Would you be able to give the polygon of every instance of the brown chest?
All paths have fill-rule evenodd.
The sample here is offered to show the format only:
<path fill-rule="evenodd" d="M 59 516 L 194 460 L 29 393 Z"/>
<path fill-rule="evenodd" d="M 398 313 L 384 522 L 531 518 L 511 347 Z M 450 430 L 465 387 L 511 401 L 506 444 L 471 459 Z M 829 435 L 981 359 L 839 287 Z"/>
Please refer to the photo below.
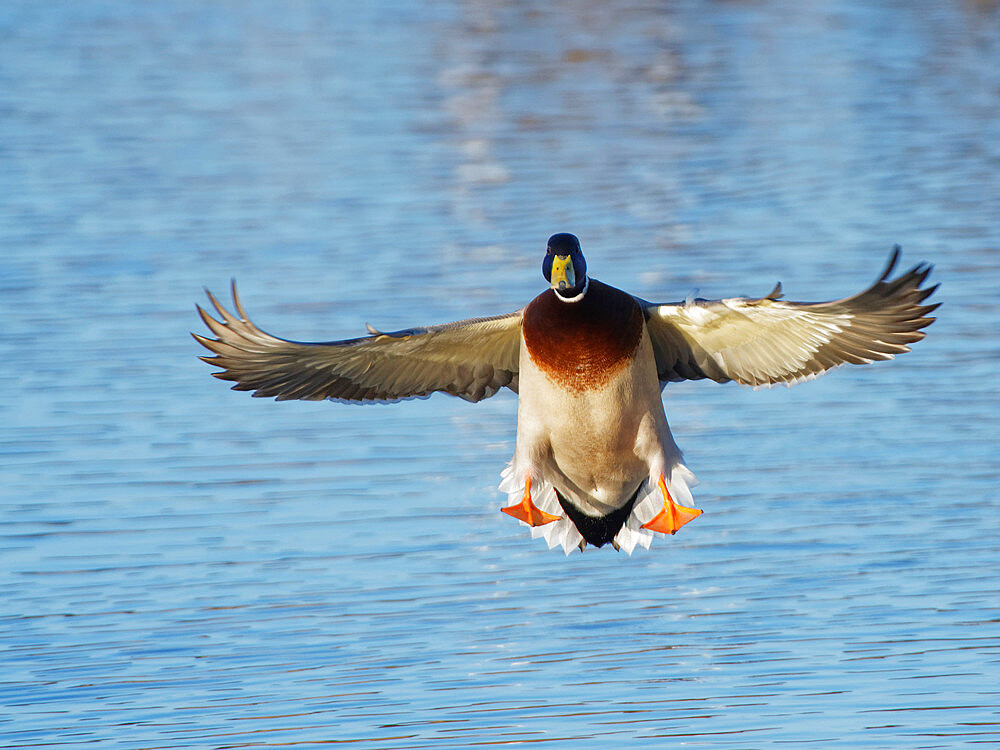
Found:
<path fill-rule="evenodd" d="M 534 299 L 525 309 L 522 324 L 525 347 L 534 364 L 556 382 L 569 390 L 586 390 L 601 387 L 630 362 L 638 347 L 643 328 L 643 316 L 637 301 L 624 292 L 591 279 L 587 293 L 580 302 L 570 303 L 559 300 L 555 292 L 549 289 Z"/>

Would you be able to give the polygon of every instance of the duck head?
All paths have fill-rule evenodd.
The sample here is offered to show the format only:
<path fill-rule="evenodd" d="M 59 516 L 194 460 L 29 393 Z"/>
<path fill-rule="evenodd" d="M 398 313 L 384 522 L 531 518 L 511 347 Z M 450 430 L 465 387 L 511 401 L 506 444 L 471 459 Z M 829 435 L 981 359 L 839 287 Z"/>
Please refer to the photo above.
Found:
<path fill-rule="evenodd" d="M 542 266 L 543 274 L 558 298 L 564 301 L 577 301 L 584 296 L 588 283 L 585 260 L 577 237 L 567 233 L 558 233 L 549 238 L 546 254 Z"/>

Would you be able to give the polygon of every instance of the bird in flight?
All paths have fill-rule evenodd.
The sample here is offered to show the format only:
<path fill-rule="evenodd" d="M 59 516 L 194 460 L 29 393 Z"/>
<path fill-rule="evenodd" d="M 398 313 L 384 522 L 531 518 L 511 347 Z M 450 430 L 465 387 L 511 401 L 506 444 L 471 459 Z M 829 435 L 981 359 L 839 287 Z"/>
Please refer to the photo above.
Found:
<path fill-rule="evenodd" d="M 673 534 L 703 512 L 694 508 L 690 488 L 696 482 L 671 434 L 660 395 L 667 382 L 703 379 L 754 386 L 799 383 L 842 364 L 864 364 L 892 358 L 923 337 L 937 304 L 922 304 L 937 287 L 921 288 L 932 268 L 923 263 L 891 279 L 900 252 L 897 245 L 879 279 L 861 293 L 837 301 L 810 303 L 783 301 L 780 283 L 763 298 L 691 299 L 676 303 L 652 303 L 591 278 L 577 236 L 561 232 L 550 237 L 541 267 L 549 287 L 516 313 L 384 333 L 368 325 L 369 336 L 329 342 L 298 342 L 269 335 L 250 321 L 232 284 L 234 314 L 207 292 L 218 318 L 197 307 L 213 336 L 192 335 L 214 355 L 201 358 L 220 369 L 212 374 L 257 397 L 366 403 L 421 398 L 440 391 L 475 403 L 507 387 L 519 395 L 515 450 L 499 484 L 511 503 L 501 509 L 563 552 L 610 544 L 631 554 L 638 544 L 647 549 L 656 534 Z"/>

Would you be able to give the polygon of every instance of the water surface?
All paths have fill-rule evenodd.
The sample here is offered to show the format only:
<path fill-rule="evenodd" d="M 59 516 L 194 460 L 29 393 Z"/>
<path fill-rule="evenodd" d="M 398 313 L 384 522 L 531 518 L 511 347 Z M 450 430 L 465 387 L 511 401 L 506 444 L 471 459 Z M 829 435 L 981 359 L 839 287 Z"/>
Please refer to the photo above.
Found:
<path fill-rule="evenodd" d="M 1 744 L 6 747 L 231 748 L 341 743 L 390 748 L 546 743 L 559 747 L 782 747 L 949 748 L 1000 743 L 1000 567 L 997 440 L 1000 293 L 999 20 L 994 2 L 772 3 L 364 3 L 254 3 L 252 8 L 181 2 L 8 4 L 0 12 L 0 459 Z M 563 557 L 499 513 L 498 474 L 513 450 L 516 397 L 508 392 L 474 406 L 445 396 L 380 408 L 255 400 L 212 379 L 189 335 L 203 284 L 220 292 L 237 276 L 247 308 L 264 329 L 295 339 L 334 339 L 362 333 L 365 320 L 385 330 L 516 310 L 542 289 L 539 254 L 553 231 L 579 234 L 594 276 L 652 300 L 763 294 L 780 278 L 790 299 L 820 300 L 851 294 L 876 277 L 894 241 L 904 245 L 904 263 L 935 262 L 941 316 L 912 354 L 876 367 L 843 369 L 806 386 L 756 391 L 704 382 L 670 385 L 664 398 L 675 434 L 702 483 L 695 496 L 705 516 L 632 558 L 604 549 Z"/>

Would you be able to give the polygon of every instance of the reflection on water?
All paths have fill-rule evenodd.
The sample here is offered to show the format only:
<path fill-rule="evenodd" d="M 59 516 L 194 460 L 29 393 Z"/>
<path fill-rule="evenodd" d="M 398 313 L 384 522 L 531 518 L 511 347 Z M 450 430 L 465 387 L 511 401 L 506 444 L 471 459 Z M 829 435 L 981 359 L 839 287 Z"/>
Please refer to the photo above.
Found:
<path fill-rule="evenodd" d="M 846 1 L 829 4 L 464 4 L 255 4 L 253 11 L 188 3 L 18 5 L 0 10 L 0 344 L 3 606 L 0 744 L 11 747 L 233 747 L 346 742 L 392 748 L 536 742 L 602 747 L 683 741 L 690 746 L 953 747 L 1000 741 L 996 486 L 998 251 L 997 9 L 989 3 L 879 4 Z M 188 335 L 202 283 L 221 290 L 233 274 L 261 326 L 297 339 L 359 334 L 365 321 L 390 329 L 517 309 L 539 290 L 538 249 L 555 230 L 580 234 L 594 276 L 650 299 L 765 293 L 779 277 L 793 300 L 853 293 L 876 275 L 893 241 L 904 244 L 904 261 L 936 262 L 941 317 L 911 355 L 879 367 L 844 370 L 804 387 L 760 392 L 702 382 L 670 386 L 665 398 L 675 432 L 701 482 L 697 497 L 706 514 L 674 538 L 630 559 L 605 549 L 563 559 L 499 514 L 498 473 L 512 451 L 516 399 L 509 393 L 474 406 L 444 397 L 380 408 L 253 400 L 211 379 Z"/>

